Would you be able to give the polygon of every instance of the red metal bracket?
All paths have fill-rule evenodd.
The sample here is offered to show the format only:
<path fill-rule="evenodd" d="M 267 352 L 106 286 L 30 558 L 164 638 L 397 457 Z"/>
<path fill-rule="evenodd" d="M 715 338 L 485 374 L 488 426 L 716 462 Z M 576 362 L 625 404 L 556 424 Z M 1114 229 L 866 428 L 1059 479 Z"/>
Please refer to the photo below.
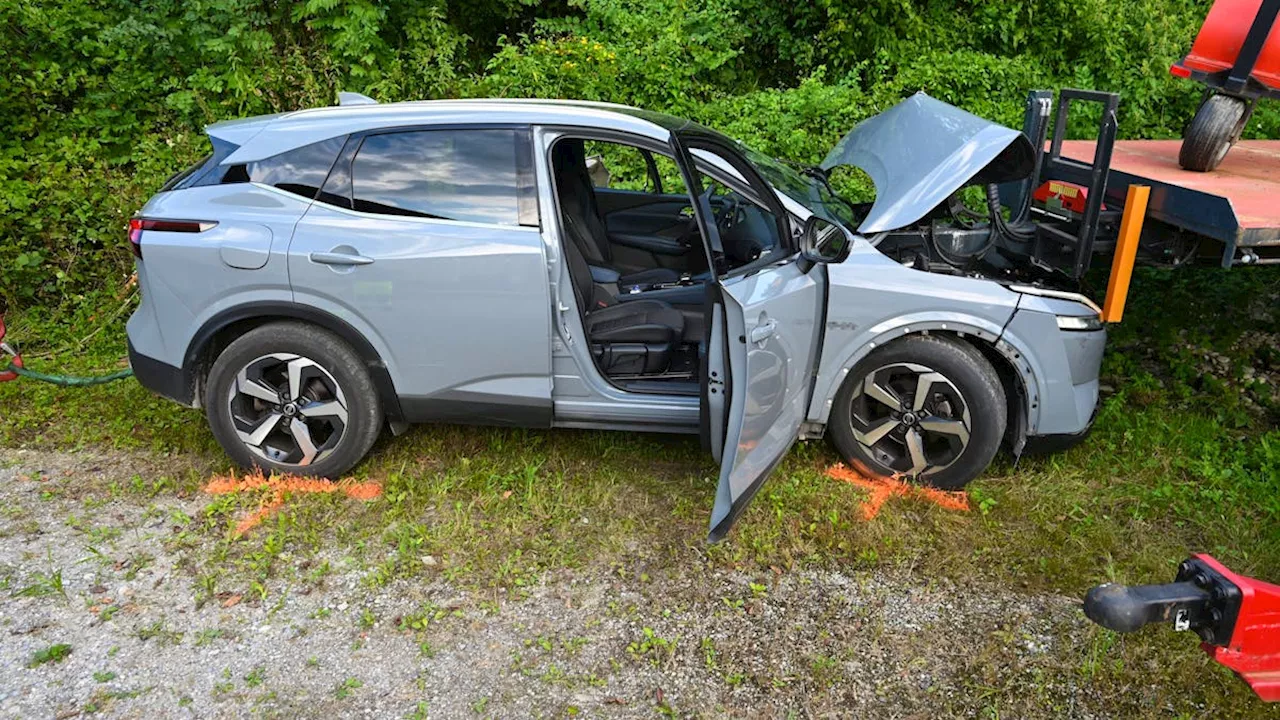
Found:
<path fill-rule="evenodd" d="M 1235 574 L 1207 554 L 1196 554 L 1197 558 L 1217 571 L 1240 589 L 1242 601 L 1230 640 L 1226 646 L 1202 644 L 1202 648 L 1216 661 L 1234 671 L 1266 702 L 1280 702 L 1280 586 Z"/>

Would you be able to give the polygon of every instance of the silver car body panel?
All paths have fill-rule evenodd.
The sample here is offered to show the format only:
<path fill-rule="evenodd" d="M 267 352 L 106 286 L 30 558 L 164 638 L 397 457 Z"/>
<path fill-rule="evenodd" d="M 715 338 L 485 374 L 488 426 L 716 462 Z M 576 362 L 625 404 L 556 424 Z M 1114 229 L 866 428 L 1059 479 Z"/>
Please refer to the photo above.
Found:
<path fill-rule="evenodd" d="M 236 142 L 231 136 L 243 139 L 239 147 L 220 164 L 230 165 L 261 160 L 292 149 L 337 136 L 377 129 L 423 126 L 459 126 L 506 123 L 531 126 L 567 125 L 631 133 L 665 142 L 669 131 L 647 120 L 612 110 L 602 104 L 538 101 L 444 100 L 319 108 L 209 125 L 206 130 L 211 135 Z"/>
<path fill-rule="evenodd" d="M 561 233 L 547 154 L 552 139 L 565 128 L 621 133 L 661 148 L 672 135 L 663 125 L 603 104 L 536 101 L 448 101 L 328 108 L 215 124 L 209 133 L 238 146 L 225 163 L 257 161 L 323 139 L 377 128 L 509 124 L 533 127 L 540 229 L 379 215 L 340 209 L 257 183 L 199 186 L 155 195 L 140 212 L 143 216 L 217 221 L 215 228 L 199 233 L 146 232 L 138 268 L 143 300 L 127 324 L 130 342 L 138 354 L 185 372 L 197 335 L 223 313 L 254 304 L 306 306 L 338 319 L 367 342 L 399 398 L 472 410 L 480 421 L 500 422 L 504 415 L 529 411 L 557 426 L 695 432 L 699 422 L 700 398 L 626 392 L 606 380 L 593 363 L 559 244 Z M 1106 334 L 1060 331 L 1054 316 L 1092 313 L 1080 302 L 1016 293 L 992 281 L 912 270 L 889 260 L 859 235 L 845 260 L 827 265 L 827 314 L 824 328 L 816 305 L 806 318 L 802 291 L 775 310 L 767 290 L 805 282 L 794 263 L 724 285 L 745 316 L 724 319 L 746 334 L 766 313 L 781 324 L 754 359 L 778 372 L 758 371 L 742 387 L 740 435 L 724 451 L 728 503 L 750 492 L 750 480 L 781 457 L 805 420 L 807 435 L 822 431 L 835 394 L 852 365 L 877 347 L 909 332 L 957 332 L 989 344 L 1014 367 L 1024 388 L 1028 434 L 1078 433 L 1087 428 L 1097 397 L 1097 369 Z M 1003 130 L 984 121 L 961 151 L 942 155 L 946 169 L 921 173 L 896 197 L 888 189 L 908 182 L 889 165 L 870 171 L 885 205 L 876 204 L 874 230 L 936 206 L 956 176 L 968 177 L 1009 142 Z M 310 262 L 309 253 L 343 250 L 344 245 L 374 259 L 374 264 L 339 269 Z M 729 185 L 743 185 L 739 174 L 716 157 L 694 150 L 699 168 Z M 799 227 L 810 213 L 783 193 L 776 193 Z M 821 332 L 823 339 L 815 374 L 804 345 Z M 921 132 L 912 138 L 922 149 L 912 160 L 942 151 Z M 868 147 L 851 132 L 847 151 Z M 781 396 L 772 390 L 777 379 L 785 380 Z M 914 98 L 906 102 L 932 106 L 936 101 Z M 811 383 L 812 394 L 792 392 Z"/>
<path fill-rule="evenodd" d="M 289 271 L 295 301 L 316 308 L 372 332 L 405 409 L 418 418 L 467 419 L 502 424 L 505 419 L 530 419 L 529 424 L 549 423 L 551 414 L 550 360 L 546 340 L 551 329 L 550 295 L 543 271 L 546 261 L 538 228 L 366 213 L 315 202 L 296 226 L 289 248 Z M 357 266 L 326 265 L 310 260 L 312 253 L 337 253 L 363 256 L 371 263 Z"/>
<path fill-rule="evenodd" d="M 128 337 L 138 352 L 172 366 L 182 367 L 192 338 L 208 321 L 222 312 L 251 303 L 292 301 L 286 253 L 293 227 L 309 206 L 309 201 L 271 187 L 249 184 L 207 186 L 153 196 L 140 211 L 143 216 L 216 220 L 218 225 L 203 233 L 147 231 L 145 241 L 147 261 L 138 263 L 139 283 L 143 290 L 141 304 L 127 323 Z M 257 264 L 255 269 L 244 269 L 247 264 Z"/>
<path fill-rule="evenodd" d="M 1028 435 L 1079 433 L 1088 427 L 1097 398 L 1097 376 L 1106 331 L 1086 333 L 1064 332 L 1057 327 L 1056 315 L 1089 315 L 1094 311 L 1078 302 L 1016 293 L 993 281 L 925 272 L 902 266 L 876 251 L 865 239 L 857 237 L 846 261 L 829 266 L 830 285 L 825 339 L 808 418 L 815 428 L 826 425 L 838 388 L 855 364 L 875 349 L 907 334 L 937 332 L 966 335 L 992 346 L 1016 370 L 1024 390 Z"/>
<path fill-rule="evenodd" d="M 1020 131 L 1001 126 L 919 92 L 889 109 L 861 122 L 842 138 L 823 160 L 821 167 L 828 170 L 838 165 L 851 165 L 866 171 L 876 187 L 876 200 L 857 231 L 869 234 L 905 227 L 921 219 L 1000 155 L 1008 146 L 1026 138 Z"/>
<path fill-rule="evenodd" d="M 853 365 L 875 349 L 907 334 L 925 332 L 965 333 L 994 344 L 1014 313 L 1022 296 L 990 281 L 965 277 L 927 273 L 902 266 L 883 255 L 862 238 L 857 237 L 845 261 L 829 265 L 829 293 L 824 343 L 809 416 L 811 422 L 826 424 L 835 394 Z"/>

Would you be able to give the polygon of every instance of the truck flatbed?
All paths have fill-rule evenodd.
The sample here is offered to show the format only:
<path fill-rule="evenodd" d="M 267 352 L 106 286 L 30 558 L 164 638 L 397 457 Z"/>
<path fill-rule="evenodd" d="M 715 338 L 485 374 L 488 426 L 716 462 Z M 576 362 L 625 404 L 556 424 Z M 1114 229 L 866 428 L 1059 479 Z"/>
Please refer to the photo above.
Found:
<path fill-rule="evenodd" d="M 1146 185 L 1151 187 L 1146 217 L 1176 229 L 1218 240 L 1224 245 L 1222 265 L 1280 263 L 1280 178 L 1280 141 L 1262 140 L 1241 140 L 1214 171 L 1203 173 L 1183 170 L 1177 165 L 1181 140 L 1118 140 L 1112 150 L 1105 199 L 1109 207 L 1122 207 L 1128 185 Z M 1063 141 L 1062 156 L 1086 162 L 1093 159 L 1096 145 L 1094 141 Z M 1160 225 L 1148 224 L 1146 232 L 1160 232 Z"/>

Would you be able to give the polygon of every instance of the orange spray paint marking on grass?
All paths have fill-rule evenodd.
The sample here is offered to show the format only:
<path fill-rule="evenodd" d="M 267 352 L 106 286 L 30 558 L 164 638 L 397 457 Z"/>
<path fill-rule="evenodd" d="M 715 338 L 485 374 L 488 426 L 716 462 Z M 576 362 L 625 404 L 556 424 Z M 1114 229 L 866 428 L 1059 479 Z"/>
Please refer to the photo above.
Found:
<path fill-rule="evenodd" d="M 334 482 L 291 475 L 279 475 L 264 476 L 259 469 L 238 478 L 234 472 L 226 476 L 215 476 L 204 486 L 204 491 L 211 494 L 223 494 L 264 489 L 269 490 L 258 509 L 242 518 L 234 530 L 236 535 L 241 535 L 259 525 L 282 507 L 288 493 L 342 493 L 353 499 L 362 500 L 371 500 L 381 496 L 383 488 L 377 483 L 358 483 L 352 478 Z"/>
<path fill-rule="evenodd" d="M 849 483 L 868 492 L 869 497 L 862 505 L 863 519 L 870 520 L 875 518 L 890 497 L 917 497 L 947 509 L 965 511 L 970 509 L 967 493 L 946 491 L 910 484 L 893 478 L 868 478 L 838 462 L 827 470 L 828 477 Z"/>

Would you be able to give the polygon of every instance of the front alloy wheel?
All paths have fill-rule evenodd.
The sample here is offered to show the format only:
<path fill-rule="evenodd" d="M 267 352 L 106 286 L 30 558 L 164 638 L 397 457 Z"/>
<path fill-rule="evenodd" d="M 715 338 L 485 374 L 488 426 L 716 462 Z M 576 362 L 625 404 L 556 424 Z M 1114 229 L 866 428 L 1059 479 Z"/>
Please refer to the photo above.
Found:
<path fill-rule="evenodd" d="M 962 394 L 947 377 L 931 368 L 917 363 L 898 363 L 877 368 L 864 378 L 857 394 L 852 400 L 853 435 L 868 456 L 888 475 L 901 475 L 921 480 L 948 467 L 961 456 L 969 443 L 971 422 L 969 408 Z"/>
<path fill-rule="evenodd" d="M 336 379 L 327 370 L 311 359 L 291 353 L 274 353 L 253 359 L 239 371 L 227 394 L 228 410 L 238 437 L 253 454 L 281 465 L 308 466 L 325 458 L 341 442 L 348 420 L 346 398 Z"/>
<path fill-rule="evenodd" d="M 959 489 L 985 470 L 997 452 L 1006 429 L 1008 413 L 1003 385 L 993 366 L 976 347 L 960 339 L 939 335 L 912 335 L 879 347 L 854 365 L 833 399 L 827 427 L 832 440 L 848 464 L 867 476 L 904 478 L 946 489 Z"/>

